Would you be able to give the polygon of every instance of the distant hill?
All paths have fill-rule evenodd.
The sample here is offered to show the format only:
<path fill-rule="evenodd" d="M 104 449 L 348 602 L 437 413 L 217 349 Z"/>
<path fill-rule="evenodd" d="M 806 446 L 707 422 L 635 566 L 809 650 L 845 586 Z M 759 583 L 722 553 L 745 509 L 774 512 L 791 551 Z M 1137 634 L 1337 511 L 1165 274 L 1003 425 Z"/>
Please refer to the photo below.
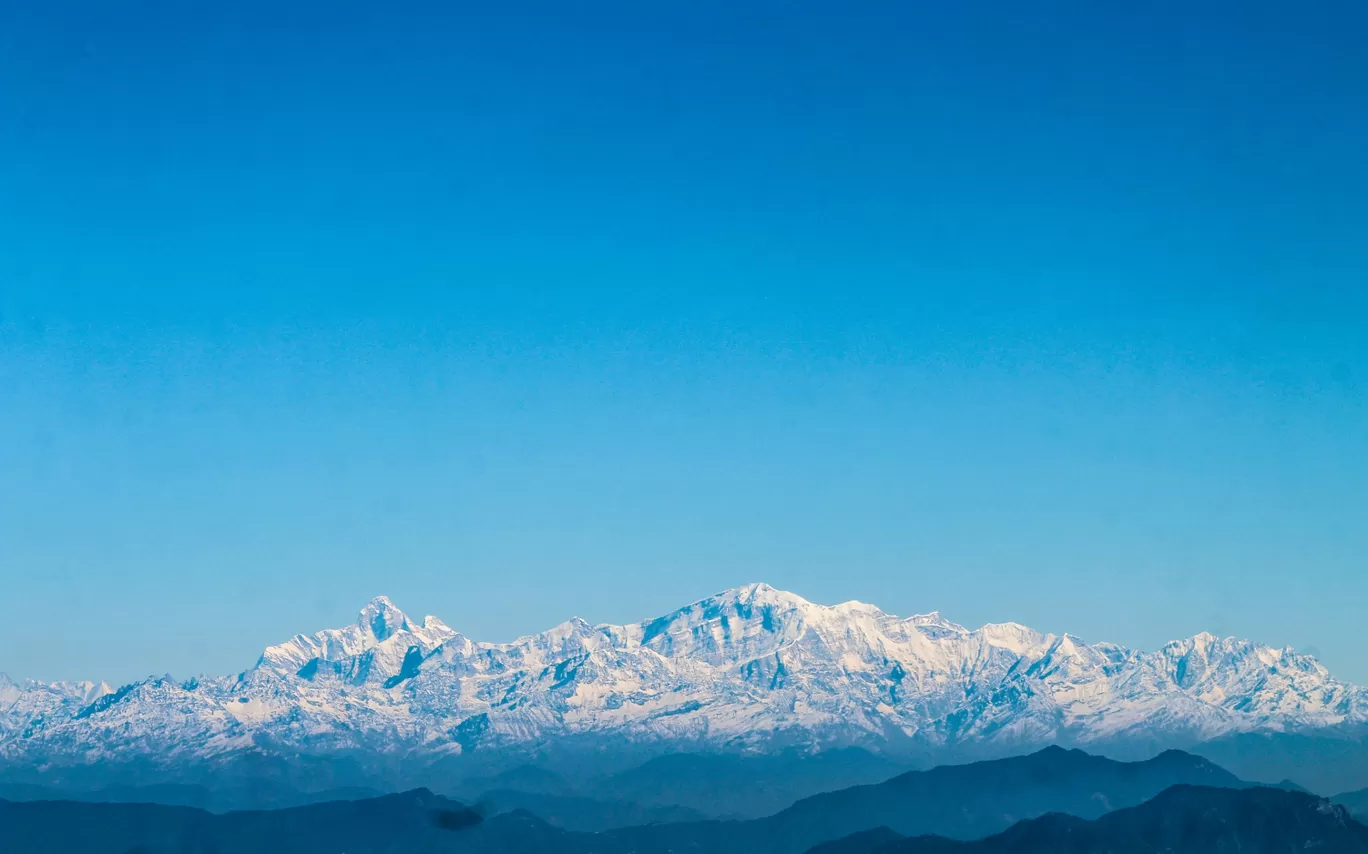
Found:
<path fill-rule="evenodd" d="M 973 839 L 1002 831 L 1018 821 L 1053 812 L 1091 818 L 1117 808 L 1139 804 L 1176 784 L 1240 787 L 1248 785 L 1205 759 L 1173 750 L 1144 762 L 1119 762 L 1076 750 L 1049 748 L 1026 756 L 907 773 L 875 785 L 858 786 L 807 798 L 772 816 L 744 822 L 702 822 L 655 827 L 630 828 L 605 834 L 627 843 L 627 849 L 642 852 L 735 852 L 739 854 L 801 852 L 823 841 L 882 827 L 906 836 L 932 834 L 959 839 Z"/>
<path fill-rule="evenodd" d="M 0 784 L 0 799 L 12 801 L 43 801 L 66 800 L 96 803 L 157 804 L 171 806 L 188 806 L 215 812 L 251 809 L 279 809 L 331 801 L 358 800 L 377 797 L 385 793 L 362 787 L 355 787 L 308 791 L 294 789 L 290 787 L 259 782 L 255 784 L 242 783 L 216 786 L 186 784 L 106 785 L 91 789 L 23 784 Z"/>
<path fill-rule="evenodd" d="M 696 821 L 714 818 L 750 818 L 772 814 L 804 797 L 858 784 L 885 780 L 906 769 L 888 759 L 855 747 L 812 754 L 789 752 L 769 755 L 672 754 L 608 775 L 591 767 L 573 782 L 557 771 L 527 763 L 491 773 L 453 779 L 425 772 L 413 783 L 468 804 L 477 803 L 491 815 L 524 809 L 561 828 L 590 832 L 654 823 Z M 15 801 L 64 800 L 98 803 L 140 803 L 195 807 L 213 812 L 280 809 L 337 800 L 357 800 L 381 796 L 388 791 L 356 785 L 314 789 L 307 778 L 296 781 L 283 774 L 252 774 L 253 768 L 228 767 L 203 770 L 197 783 L 100 782 L 98 776 L 52 784 L 0 781 L 0 799 Z"/>
<path fill-rule="evenodd" d="M 1326 854 L 1368 854 L 1368 829 L 1351 819 L 1347 810 L 1309 794 L 1279 789 L 1175 785 L 1141 805 L 1125 807 L 1092 820 L 1058 811 L 1065 808 L 1093 816 L 1173 776 L 1224 779 L 1221 770 L 1191 756 L 1167 754 L 1150 763 L 1120 763 L 1067 751 L 1046 751 L 1023 758 L 908 775 L 883 784 L 811 799 L 767 820 L 663 824 L 597 833 L 576 832 L 554 826 L 522 809 L 494 815 L 421 790 L 351 802 L 332 802 L 278 810 L 216 814 L 194 808 L 144 804 L 98 804 L 75 802 L 0 802 L 0 851 L 51 854 L 483 854 L 780 854 L 812 850 L 816 854 L 1104 854 L 1198 854 L 1320 851 Z M 932 829 L 968 834 L 974 828 L 995 828 L 997 833 L 974 842 L 925 833 Z M 839 811 L 862 802 L 877 805 L 852 821 L 839 821 Z M 881 818 L 886 822 L 841 836 L 840 829 Z M 1021 814 L 1045 812 L 1015 823 Z"/>
<path fill-rule="evenodd" d="M 1343 793 L 1332 798 L 1332 802 L 1345 806 L 1353 815 L 1361 820 L 1368 820 L 1368 788 L 1356 791 Z"/>
<path fill-rule="evenodd" d="M 1243 854 L 1286 854 L 1309 851 L 1343 854 L 1368 853 L 1368 828 L 1351 818 L 1346 810 L 1313 795 L 1275 788 L 1225 789 L 1176 785 L 1142 805 L 1118 810 L 1091 821 L 1055 813 L 1019 823 L 999 834 L 976 841 L 955 841 L 940 837 L 900 838 L 886 827 L 814 846 L 808 854 L 1212 854 L 1216 852 L 1239 852 Z"/>
<path fill-rule="evenodd" d="M 908 768 L 887 758 L 856 747 L 810 754 L 790 753 L 754 756 L 679 753 L 658 757 L 594 784 L 591 794 L 657 806 L 681 806 L 709 817 L 756 818 L 771 815 L 806 797 L 858 785 L 885 781 Z"/>
<path fill-rule="evenodd" d="M 702 821 L 705 817 L 692 810 L 676 806 L 647 806 L 627 800 L 599 799 L 581 796 L 544 794 L 506 790 L 495 790 L 484 794 L 473 807 L 487 817 L 523 811 L 562 829 L 591 833 L 643 825 Z"/>
<path fill-rule="evenodd" d="M 554 771 L 532 764 L 521 764 L 508 769 L 484 775 L 471 776 L 460 780 L 455 786 L 457 796 L 465 800 L 472 801 L 491 791 L 514 791 L 536 794 L 570 796 L 583 794 L 576 785 Z"/>
<path fill-rule="evenodd" d="M 454 834 L 480 827 L 483 817 L 462 804 L 435 795 L 425 789 L 353 802 L 338 801 L 278 810 L 216 814 L 195 808 L 160 805 L 37 801 L 24 803 L 0 801 L 0 851 L 54 854 L 160 854 L 164 852 L 213 852 L 217 854 L 287 854 L 338 854 L 342 852 L 439 851 Z M 536 842 L 536 823 L 526 823 L 529 829 L 520 834 Z"/>
<path fill-rule="evenodd" d="M 1197 745 L 1189 751 L 1206 757 L 1245 779 L 1254 780 L 1276 780 L 1289 777 L 1312 791 L 1326 795 L 1368 788 L 1368 725 L 1347 724 L 1297 732 L 1250 732 L 1227 736 Z"/>

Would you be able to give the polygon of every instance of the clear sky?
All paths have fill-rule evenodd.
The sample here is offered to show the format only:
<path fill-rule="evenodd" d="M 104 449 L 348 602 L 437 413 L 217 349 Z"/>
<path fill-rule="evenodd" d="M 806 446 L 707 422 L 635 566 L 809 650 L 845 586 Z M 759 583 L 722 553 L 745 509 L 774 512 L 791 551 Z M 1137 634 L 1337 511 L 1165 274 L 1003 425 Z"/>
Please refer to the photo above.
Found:
<path fill-rule="evenodd" d="M 688 3 L 50 2 L 10 5 L 0 33 L 0 672 L 53 680 L 240 671 L 270 642 L 347 621 L 378 593 L 480 639 L 505 640 L 575 616 L 615 623 L 647 618 L 726 587 L 760 579 L 822 602 L 862 599 L 902 614 L 938 609 L 964 624 L 1008 620 L 1146 648 L 1206 629 L 1314 651 L 1338 674 L 1368 683 L 1368 271 L 1368 4 L 1353 2 L 692 2 Z"/>

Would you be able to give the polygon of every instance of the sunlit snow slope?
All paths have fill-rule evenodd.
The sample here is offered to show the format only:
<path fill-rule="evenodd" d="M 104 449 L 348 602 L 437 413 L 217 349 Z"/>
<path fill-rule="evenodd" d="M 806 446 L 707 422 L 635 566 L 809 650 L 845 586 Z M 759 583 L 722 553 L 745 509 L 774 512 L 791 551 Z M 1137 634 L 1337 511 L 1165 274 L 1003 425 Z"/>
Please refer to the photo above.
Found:
<path fill-rule="evenodd" d="M 969 630 L 934 613 L 899 619 L 858 601 L 825 607 L 761 583 L 727 591 L 645 623 L 592 626 L 578 618 L 507 644 L 474 643 L 434 618 L 411 619 L 382 596 L 367 605 L 354 626 L 295 638 L 266 650 L 252 668 L 236 676 L 148 680 L 113 690 L 108 685 L 16 682 L 0 677 L 0 756 L 11 761 L 73 761 L 149 757 L 161 762 L 227 756 L 247 748 L 316 754 L 352 747 L 417 755 L 543 745 L 568 736 L 606 736 L 632 743 L 763 750 L 780 745 L 858 744 L 878 750 L 942 750 L 962 746 L 1016 748 L 1059 742 L 1083 745 L 1137 739 L 1178 744 L 1240 731 L 1306 729 L 1368 720 L 1368 691 L 1337 681 L 1310 656 L 1202 633 L 1149 653 L 1038 632 L 1010 622 Z"/>

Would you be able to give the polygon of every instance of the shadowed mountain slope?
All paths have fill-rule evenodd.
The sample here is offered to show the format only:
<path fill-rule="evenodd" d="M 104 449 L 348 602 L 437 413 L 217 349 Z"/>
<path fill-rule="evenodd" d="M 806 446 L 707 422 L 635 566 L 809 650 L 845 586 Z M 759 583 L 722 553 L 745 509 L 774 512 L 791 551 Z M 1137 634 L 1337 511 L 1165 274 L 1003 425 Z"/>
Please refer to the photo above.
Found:
<path fill-rule="evenodd" d="M 1325 854 L 1361 854 L 1368 851 L 1368 828 L 1352 819 L 1344 809 L 1312 795 L 1274 788 L 1224 789 L 1176 785 L 1142 805 L 1115 811 L 1092 821 L 1055 813 L 1019 823 L 999 834 L 976 841 L 956 841 L 938 837 L 899 838 L 885 827 L 815 846 L 809 854 L 1217 854 L 1234 851 L 1243 854 L 1289 854 L 1313 850 Z"/>
<path fill-rule="evenodd" d="M 807 798 L 772 816 L 747 822 L 701 822 L 660 827 L 631 828 L 607 834 L 628 843 L 629 850 L 648 852 L 801 852 L 820 842 L 883 826 L 903 835 L 931 834 L 969 840 L 1004 830 L 1018 821 L 1053 812 L 1091 818 L 1117 808 L 1139 804 L 1178 783 L 1238 787 L 1248 785 L 1209 761 L 1174 750 L 1143 762 L 1119 762 L 1074 750 L 1049 748 L 1026 756 L 907 773 L 875 785 L 858 786 Z"/>

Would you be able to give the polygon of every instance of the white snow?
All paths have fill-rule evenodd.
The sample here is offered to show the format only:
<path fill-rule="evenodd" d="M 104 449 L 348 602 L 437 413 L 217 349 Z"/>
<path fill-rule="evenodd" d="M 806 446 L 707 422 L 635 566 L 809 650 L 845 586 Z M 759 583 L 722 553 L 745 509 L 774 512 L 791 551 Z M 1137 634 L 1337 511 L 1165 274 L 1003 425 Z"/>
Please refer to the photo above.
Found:
<path fill-rule="evenodd" d="M 154 679 L 122 689 L 119 698 L 104 684 L 16 682 L 0 677 L 0 756 L 14 760 L 40 755 L 88 762 L 103 758 L 216 756 L 243 749 L 265 734 L 271 743 L 306 751 L 349 747 L 444 754 L 459 752 L 462 722 L 485 720 L 478 737 L 492 744 L 536 745 L 566 734 L 596 734 L 629 741 L 664 742 L 683 738 L 762 748 L 775 733 L 805 732 L 810 743 L 862 743 L 877 749 L 891 731 L 905 733 L 927 744 L 1089 742 L 1138 734 L 1182 740 L 1250 730 L 1286 730 L 1368 720 L 1368 691 L 1335 680 L 1312 657 L 1204 633 L 1148 653 L 1003 623 L 970 630 L 933 612 L 901 620 L 859 601 L 826 607 L 767 585 L 757 584 L 722 592 L 654 620 L 625 626 L 589 624 L 577 618 L 507 644 L 474 643 L 431 616 L 415 622 L 383 596 L 367 604 L 354 625 L 296 637 L 265 650 L 256 665 L 241 675 L 203 678 L 186 684 Z"/>

